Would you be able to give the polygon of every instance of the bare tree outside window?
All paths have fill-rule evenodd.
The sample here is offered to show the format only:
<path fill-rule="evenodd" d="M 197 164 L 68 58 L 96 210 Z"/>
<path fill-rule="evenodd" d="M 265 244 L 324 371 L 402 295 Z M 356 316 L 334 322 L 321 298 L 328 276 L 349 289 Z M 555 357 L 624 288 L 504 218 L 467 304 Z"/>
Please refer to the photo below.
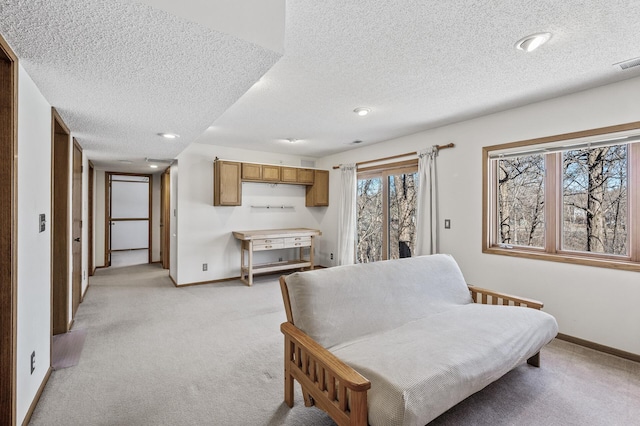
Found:
<path fill-rule="evenodd" d="M 415 229 L 417 193 L 416 189 L 417 173 L 406 173 L 389 176 L 389 258 L 394 259 L 407 257 L 411 257 L 415 252 L 416 236 Z"/>
<path fill-rule="evenodd" d="M 357 263 L 366 263 L 381 260 L 383 259 L 383 188 L 381 177 L 373 177 L 375 178 L 359 179 L 357 186 L 357 236 L 356 259 Z"/>
<path fill-rule="evenodd" d="M 563 217 L 562 221 L 563 237 L 562 249 L 619 255 L 627 255 L 628 251 L 627 237 L 628 217 L 628 208 L 627 173 L 628 167 L 627 154 L 628 148 L 626 144 L 612 146 L 566 151 L 563 155 Z"/>
<path fill-rule="evenodd" d="M 545 167 L 543 154 L 536 154 L 498 160 L 498 224 L 500 244 L 539 247 L 544 247 L 544 173 Z"/>

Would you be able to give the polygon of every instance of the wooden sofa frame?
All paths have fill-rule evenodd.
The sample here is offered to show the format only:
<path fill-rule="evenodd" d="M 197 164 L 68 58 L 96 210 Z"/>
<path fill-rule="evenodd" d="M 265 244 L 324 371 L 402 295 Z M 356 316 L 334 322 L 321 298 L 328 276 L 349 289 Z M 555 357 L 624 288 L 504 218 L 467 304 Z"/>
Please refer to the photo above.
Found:
<path fill-rule="evenodd" d="M 367 392 L 371 385 L 370 381 L 342 361 L 294 325 L 294 320 L 291 309 L 289 294 L 284 275 L 281 276 L 280 283 L 286 313 L 287 321 L 281 325 L 281 330 L 284 335 L 284 400 L 289 407 L 293 407 L 294 398 L 293 393 L 294 379 L 301 385 L 305 406 L 309 407 L 314 405 L 328 413 L 338 426 L 367 426 Z M 498 305 L 522 306 L 539 310 L 543 307 L 543 303 L 535 300 L 513 296 L 469 285 L 469 291 L 475 303 Z M 536 367 L 540 367 L 540 354 L 539 352 L 526 361 Z"/>

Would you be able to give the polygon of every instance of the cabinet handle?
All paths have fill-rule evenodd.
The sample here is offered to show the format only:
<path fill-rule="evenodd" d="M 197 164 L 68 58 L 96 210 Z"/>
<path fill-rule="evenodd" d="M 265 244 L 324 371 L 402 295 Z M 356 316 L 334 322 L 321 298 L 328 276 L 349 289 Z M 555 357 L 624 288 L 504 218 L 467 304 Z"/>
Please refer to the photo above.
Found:
<path fill-rule="evenodd" d="M 300 243 L 295 243 L 295 246 L 299 246 L 302 244 Z"/>
<path fill-rule="evenodd" d="M 273 246 L 269 245 L 264 247 L 267 249 L 273 248 L 271 247 Z"/>
<path fill-rule="evenodd" d="M 293 240 L 298 241 L 302 239 L 298 237 L 297 237 Z"/>
<path fill-rule="evenodd" d="M 265 240 L 265 243 L 269 243 L 272 241 L 270 240 Z"/>

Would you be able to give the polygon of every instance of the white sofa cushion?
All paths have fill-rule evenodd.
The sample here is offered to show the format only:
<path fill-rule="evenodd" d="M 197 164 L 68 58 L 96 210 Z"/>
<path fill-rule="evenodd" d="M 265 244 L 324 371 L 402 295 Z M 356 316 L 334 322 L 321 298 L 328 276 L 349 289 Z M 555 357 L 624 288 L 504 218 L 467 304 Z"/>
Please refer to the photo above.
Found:
<path fill-rule="evenodd" d="M 466 282 L 455 260 L 450 255 L 439 254 L 364 264 L 344 266 L 292 274 L 286 278 L 294 324 L 321 345 L 327 348 L 371 334 L 394 329 L 408 322 L 427 317 L 458 306 L 472 303 Z"/>
<path fill-rule="evenodd" d="M 537 310 L 523 307 L 484 305 L 472 303 L 407 323 L 395 329 L 370 335 L 344 343 L 331 349 L 333 353 L 372 382 L 368 394 L 368 420 L 370 425 L 401 426 L 423 426 L 465 398 L 480 390 L 532 356 L 555 337 L 558 331 L 556 320 L 550 315 Z"/>

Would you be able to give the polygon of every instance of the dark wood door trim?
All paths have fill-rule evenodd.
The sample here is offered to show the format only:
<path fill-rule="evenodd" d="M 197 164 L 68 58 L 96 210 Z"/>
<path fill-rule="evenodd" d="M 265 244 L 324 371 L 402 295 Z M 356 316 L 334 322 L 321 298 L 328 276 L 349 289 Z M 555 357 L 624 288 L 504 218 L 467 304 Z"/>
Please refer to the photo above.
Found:
<path fill-rule="evenodd" d="M 161 190 L 160 223 L 161 260 L 163 269 L 170 269 L 170 217 L 171 219 L 170 210 L 170 168 L 167 168 L 161 177 Z"/>
<path fill-rule="evenodd" d="M 0 275 L 0 424 L 16 425 L 16 394 L 17 308 L 17 152 L 17 105 L 18 59 L 0 35 L 0 206 Z"/>
<path fill-rule="evenodd" d="M 88 257 L 88 275 L 93 276 L 95 271 L 94 260 L 94 206 L 94 174 L 95 172 L 93 163 L 89 160 L 88 183 Z"/>
<path fill-rule="evenodd" d="M 70 161 L 70 131 L 56 110 L 52 108 L 52 203 L 51 218 L 52 227 L 51 246 L 52 310 L 52 335 L 68 332 L 70 324 L 68 310 L 69 306 L 69 258 L 70 254 L 69 231 L 69 197 Z"/>
<path fill-rule="evenodd" d="M 111 212 L 111 185 L 112 181 L 111 176 L 134 176 L 147 177 L 148 181 L 147 182 L 149 191 L 148 208 L 148 263 L 152 263 L 152 231 L 153 209 L 152 197 L 153 191 L 153 175 L 151 174 L 130 173 L 122 172 L 105 172 L 105 249 L 105 267 L 111 266 L 111 260 L 110 256 L 111 248 L 110 240 L 111 236 L 110 234 Z M 139 217 L 132 220 L 141 220 Z"/>
<path fill-rule="evenodd" d="M 71 227 L 72 235 L 71 249 L 72 265 L 72 321 L 74 318 L 82 298 L 82 247 L 84 243 L 82 236 L 83 223 L 82 218 L 82 186 L 83 164 L 83 155 L 82 148 L 74 137 L 73 139 L 72 168 L 72 192 L 71 196 L 72 202 L 72 229 Z"/>

